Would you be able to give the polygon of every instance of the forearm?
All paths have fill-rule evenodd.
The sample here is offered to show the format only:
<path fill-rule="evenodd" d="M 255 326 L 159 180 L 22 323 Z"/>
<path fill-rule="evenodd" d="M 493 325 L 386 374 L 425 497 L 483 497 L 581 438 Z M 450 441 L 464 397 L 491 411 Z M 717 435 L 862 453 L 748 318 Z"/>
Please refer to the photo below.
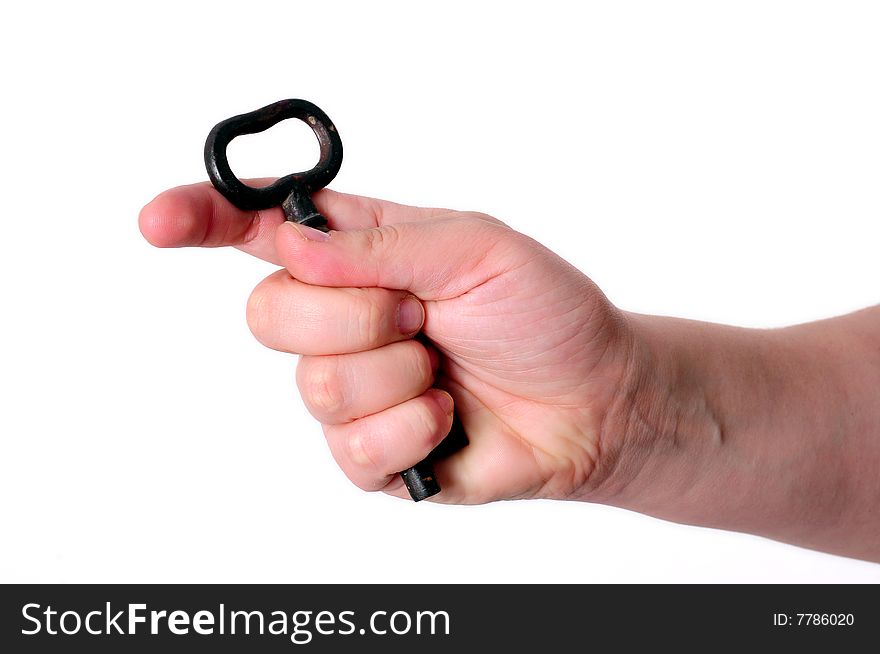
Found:
<path fill-rule="evenodd" d="M 797 544 L 856 557 L 880 560 L 880 307 L 838 318 L 777 330 L 751 330 L 680 320 L 630 315 L 632 351 L 620 395 L 604 419 L 602 433 L 603 449 L 588 498 L 676 521 L 755 533 Z"/>

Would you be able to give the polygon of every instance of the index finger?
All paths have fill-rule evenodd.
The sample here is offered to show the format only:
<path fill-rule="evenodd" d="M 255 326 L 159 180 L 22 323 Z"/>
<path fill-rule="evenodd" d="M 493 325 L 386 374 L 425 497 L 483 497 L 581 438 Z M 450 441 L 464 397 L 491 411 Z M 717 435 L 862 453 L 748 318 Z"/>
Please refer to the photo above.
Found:
<path fill-rule="evenodd" d="M 233 246 L 249 254 L 278 265 L 282 265 L 275 252 L 274 239 L 275 230 L 284 220 L 283 211 L 278 207 L 257 211 L 244 211 L 229 203 L 208 181 L 170 189 L 160 194 L 140 211 L 139 227 L 146 240 L 157 247 L 210 247 Z M 330 228 L 335 230 L 364 229 L 388 223 L 419 220 L 448 212 L 448 210 L 411 207 L 377 199 L 340 193 L 327 189 L 323 189 L 311 196 L 317 207 L 328 220 Z M 262 186 L 271 183 L 272 179 L 248 180 L 252 186 Z"/>

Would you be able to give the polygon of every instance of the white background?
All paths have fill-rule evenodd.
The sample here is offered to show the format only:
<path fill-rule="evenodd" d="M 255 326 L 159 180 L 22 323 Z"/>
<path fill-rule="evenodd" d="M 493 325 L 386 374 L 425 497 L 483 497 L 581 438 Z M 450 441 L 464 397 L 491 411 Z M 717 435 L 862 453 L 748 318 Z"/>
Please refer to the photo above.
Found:
<path fill-rule="evenodd" d="M 253 340 L 244 321 L 245 299 L 272 267 L 232 250 L 156 250 L 142 241 L 135 222 L 140 207 L 166 187 L 204 179 L 203 140 L 216 121 L 290 96 L 313 100 L 333 118 L 344 140 L 345 162 L 332 188 L 410 203 L 485 211 L 544 242 L 589 274 L 622 308 L 766 328 L 830 316 L 878 302 L 880 271 L 880 8 L 869 2 L 350 3 L 346 2 L 6 3 L 0 12 L 2 221 L 0 378 L 0 581 L 356 582 L 880 581 L 880 567 L 741 535 L 682 526 L 599 505 L 540 501 L 461 507 L 409 503 L 355 489 L 336 467 L 293 385 L 294 358 L 264 349 Z M 240 175 L 276 175 L 311 166 L 318 150 L 306 126 L 289 123 L 232 144 L 231 160 Z"/>

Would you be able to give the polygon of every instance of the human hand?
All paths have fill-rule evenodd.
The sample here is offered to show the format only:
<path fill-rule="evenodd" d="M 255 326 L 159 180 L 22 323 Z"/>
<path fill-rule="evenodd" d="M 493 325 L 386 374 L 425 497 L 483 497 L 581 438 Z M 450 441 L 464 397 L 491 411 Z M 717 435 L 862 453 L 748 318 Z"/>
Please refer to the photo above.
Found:
<path fill-rule="evenodd" d="M 279 208 L 255 213 L 236 210 L 206 183 L 168 190 L 141 211 L 140 228 L 150 242 L 161 247 L 231 245 L 284 267 L 257 286 L 248 303 L 248 322 L 255 336 L 270 348 L 302 355 L 296 377 L 308 410 L 320 421 L 334 457 L 349 478 L 361 488 L 408 497 L 397 473 L 423 459 L 449 431 L 452 418 L 451 396 L 471 444 L 434 465 L 442 490 L 433 500 L 450 503 L 480 503 L 499 499 L 576 497 L 585 492 L 597 466 L 603 422 L 617 398 L 628 361 L 630 339 L 625 318 L 587 277 L 549 250 L 493 218 L 481 214 L 409 207 L 325 190 L 313 197 L 334 231 L 329 235 L 284 221 Z M 428 341 L 412 338 L 420 329 Z"/>
<path fill-rule="evenodd" d="M 340 468 L 361 488 L 408 497 L 397 472 L 422 460 L 447 435 L 452 419 L 451 396 L 471 443 L 434 466 L 443 491 L 430 499 L 448 503 L 476 503 L 515 498 L 581 499 L 616 505 L 681 522 L 745 531 L 851 556 L 880 560 L 880 476 L 880 406 L 875 399 L 880 380 L 880 306 L 830 320 L 774 330 L 743 329 L 618 311 L 586 276 L 536 242 L 486 215 L 406 206 L 324 190 L 312 198 L 335 231 L 329 235 L 285 222 L 280 209 L 251 213 L 235 209 L 208 184 L 198 184 L 164 192 L 142 210 L 139 224 L 147 240 L 160 247 L 230 245 L 284 267 L 260 283 L 248 302 L 248 321 L 256 337 L 270 348 L 302 354 L 297 377 L 306 405 L 320 422 Z M 413 339 L 420 330 L 428 341 Z"/>

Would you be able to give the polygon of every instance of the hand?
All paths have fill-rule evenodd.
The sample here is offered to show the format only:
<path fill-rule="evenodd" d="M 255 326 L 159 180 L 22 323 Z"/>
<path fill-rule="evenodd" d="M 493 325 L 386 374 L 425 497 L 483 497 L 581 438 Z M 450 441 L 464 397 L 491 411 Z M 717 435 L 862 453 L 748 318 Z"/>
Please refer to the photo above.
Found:
<path fill-rule="evenodd" d="M 268 277 L 254 291 L 248 304 L 248 322 L 255 336 L 270 348 L 302 355 L 296 377 L 307 408 L 321 422 L 333 455 L 348 477 L 361 488 L 408 497 L 397 473 L 423 459 L 449 431 L 454 404 L 471 444 L 434 466 L 442 491 L 434 501 L 466 503 L 525 497 L 562 498 L 580 494 L 596 469 L 602 423 L 618 391 L 627 364 L 627 322 L 587 277 L 538 243 L 486 215 L 416 208 L 322 190 L 313 198 L 334 231 L 329 235 L 283 221 L 280 209 L 248 214 L 234 209 L 208 184 L 172 189 L 145 207 L 139 220 L 145 237 L 157 246 L 232 245 L 286 268 Z M 420 330 L 430 343 L 412 338 Z"/>
<path fill-rule="evenodd" d="M 280 209 L 248 214 L 234 209 L 208 184 L 168 190 L 141 211 L 141 231 L 155 246 L 234 246 L 285 268 L 263 280 L 248 302 L 248 321 L 257 338 L 271 348 L 302 354 L 297 378 L 307 407 L 321 422 L 330 447 L 341 468 L 360 488 L 408 497 L 397 473 L 423 459 L 449 431 L 453 400 L 471 443 L 435 466 L 443 490 L 431 500 L 450 503 L 479 503 L 508 498 L 564 498 L 604 502 L 677 521 L 749 532 L 846 555 L 880 561 L 880 402 L 880 307 L 829 320 L 777 330 L 751 330 L 618 311 L 586 277 L 541 245 L 485 215 L 409 207 L 322 190 L 313 198 L 335 231 L 330 236 L 284 222 Z M 428 344 L 412 337 L 421 330 Z"/>

